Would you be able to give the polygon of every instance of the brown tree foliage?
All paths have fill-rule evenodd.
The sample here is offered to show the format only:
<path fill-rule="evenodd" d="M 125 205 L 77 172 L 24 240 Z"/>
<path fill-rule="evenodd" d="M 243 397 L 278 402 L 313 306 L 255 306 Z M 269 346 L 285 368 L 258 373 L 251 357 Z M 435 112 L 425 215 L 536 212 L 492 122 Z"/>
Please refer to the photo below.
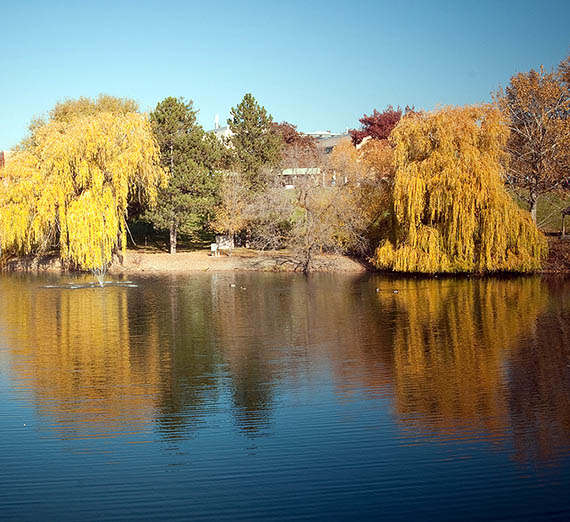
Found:
<path fill-rule="evenodd" d="M 389 237 L 393 228 L 392 224 L 393 210 L 393 186 L 395 170 L 393 164 L 393 146 L 385 139 L 367 139 L 356 148 L 349 140 L 336 146 L 331 156 L 329 169 L 336 173 L 336 177 L 346 184 L 345 189 L 350 192 L 354 207 L 358 209 L 365 223 L 366 251 L 370 254 L 380 241 Z"/>
<path fill-rule="evenodd" d="M 569 65 L 567 60 L 560 65 L 560 74 L 548 72 L 542 67 L 538 71 L 532 70 L 527 73 L 519 73 L 512 77 L 508 86 L 495 93 L 495 98 L 504 115 L 510 130 L 510 135 L 506 145 L 509 155 L 507 180 L 513 187 L 520 198 L 528 204 L 533 219 L 536 223 L 537 202 L 542 195 L 562 187 L 570 178 L 570 98 L 568 88 L 563 85 L 562 78 L 568 81 Z"/>
<path fill-rule="evenodd" d="M 343 164 L 330 162 L 328 157 L 323 156 L 317 160 L 320 167 L 300 172 L 296 177 L 293 188 L 285 191 L 278 179 L 274 181 L 274 186 L 268 188 L 263 192 L 256 194 L 248 208 L 250 228 L 254 247 L 265 249 L 287 248 L 292 262 L 300 271 L 307 272 L 314 270 L 317 256 L 321 254 L 363 250 L 366 219 L 360 206 L 356 205 L 352 188 L 359 178 L 357 172 L 359 166 L 351 157 Z M 336 182 L 331 184 L 332 175 L 336 176 Z M 354 150 L 353 146 L 348 143 L 349 147 Z"/>
<path fill-rule="evenodd" d="M 229 236 L 233 244 L 236 234 L 245 229 L 248 223 L 248 210 L 251 200 L 251 193 L 248 188 L 241 175 L 235 172 L 226 172 L 222 178 L 219 195 L 220 202 L 215 211 L 215 217 L 211 224 L 212 228 L 217 232 L 224 233 Z"/>
<path fill-rule="evenodd" d="M 305 135 L 297 131 L 297 127 L 287 122 L 272 123 L 272 132 L 280 137 L 283 143 L 281 164 L 282 168 L 301 167 L 313 167 L 317 165 L 318 157 L 317 141 L 311 136 Z"/>
<path fill-rule="evenodd" d="M 359 208 L 354 205 L 354 200 L 348 184 L 335 187 L 322 187 L 318 181 L 307 177 L 295 187 L 294 212 L 294 220 L 288 243 L 298 261 L 300 267 L 305 273 L 313 270 L 313 263 L 317 254 L 325 252 L 344 253 L 348 251 L 363 250 L 363 232 L 365 228 L 365 221 Z"/>
<path fill-rule="evenodd" d="M 558 70 L 560 77 L 562 81 L 565 85 L 568 91 L 570 88 L 570 54 L 559 64 L 559 68 Z"/>

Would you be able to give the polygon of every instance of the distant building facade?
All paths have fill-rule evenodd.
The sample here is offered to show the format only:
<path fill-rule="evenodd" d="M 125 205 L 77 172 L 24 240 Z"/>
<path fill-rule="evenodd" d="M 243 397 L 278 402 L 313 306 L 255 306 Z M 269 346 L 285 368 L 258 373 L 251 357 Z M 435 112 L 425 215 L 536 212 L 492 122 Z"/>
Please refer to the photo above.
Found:
<path fill-rule="evenodd" d="M 289 189 L 294 188 L 296 180 L 303 178 L 308 176 L 318 181 L 324 186 L 328 185 L 334 186 L 337 182 L 335 173 L 326 176 L 324 170 L 319 166 L 305 168 L 288 168 L 281 171 L 280 176 L 284 187 Z M 351 139 L 347 129 L 345 133 L 335 133 L 328 130 L 300 133 L 303 135 L 312 137 L 316 140 L 318 150 L 325 154 L 330 154 L 338 144 Z M 233 134 L 229 126 L 220 126 L 218 113 L 214 120 L 214 128 L 208 131 L 216 136 L 220 141 L 227 143 Z"/>
<path fill-rule="evenodd" d="M 346 133 L 330 133 L 330 136 L 324 136 L 317 138 L 317 147 L 321 150 L 326 154 L 332 153 L 334 147 L 343 142 L 351 140 L 350 134 Z"/>
<path fill-rule="evenodd" d="M 329 130 L 308 132 L 305 133 L 301 132 L 302 135 L 313 137 L 317 142 L 317 146 L 325 153 L 331 153 L 335 146 L 341 142 L 350 139 L 350 136 L 347 129 L 345 133 L 334 133 Z M 214 134 L 219 140 L 229 139 L 233 134 L 228 125 L 224 126 L 220 126 L 219 114 L 216 114 L 214 121 L 214 128 L 208 131 L 209 132 Z"/>
<path fill-rule="evenodd" d="M 221 127 L 219 121 L 219 116 L 220 115 L 216 114 L 214 122 L 214 128 L 208 132 L 212 133 L 221 141 L 225 141 L 229 139 L 233 134 L 228 125 Z"/>

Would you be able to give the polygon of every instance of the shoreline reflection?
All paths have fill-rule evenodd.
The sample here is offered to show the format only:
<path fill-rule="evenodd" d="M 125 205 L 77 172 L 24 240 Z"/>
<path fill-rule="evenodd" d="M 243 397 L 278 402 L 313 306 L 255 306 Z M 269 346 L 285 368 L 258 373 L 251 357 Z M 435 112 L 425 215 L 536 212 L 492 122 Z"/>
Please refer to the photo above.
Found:
<path fill-rule="evenodd" d="M 173 442 L 189 439 L 216 419 L 229 419 L 234 428 L 249 438 L 270 436 L 282 406 L 306 405 L 320 396 L 341 402 L 385 399 L 404 437 L 419 434 L 447 441 L 469 437 L 514 446 L 514 458 L 523 462 L 554 461 L 570 448 L 570 305 L 567 300 L 570 282 L 529 277 L 508 279 L 390 279 L 380 276 L 314 275 L 307 278 L 290 274 L 200 274 L 186 277 L 141 278 L 128 285 L 110 285 L 101 290 L 42 288 L 45 279 L 14 275 L 0 277 L 0 333 L 10 374 L 24 391 L 29 392 L 40 415 L 49 416 L 61 438 L 100 437 L 155 431 L 160 439 Z"/>

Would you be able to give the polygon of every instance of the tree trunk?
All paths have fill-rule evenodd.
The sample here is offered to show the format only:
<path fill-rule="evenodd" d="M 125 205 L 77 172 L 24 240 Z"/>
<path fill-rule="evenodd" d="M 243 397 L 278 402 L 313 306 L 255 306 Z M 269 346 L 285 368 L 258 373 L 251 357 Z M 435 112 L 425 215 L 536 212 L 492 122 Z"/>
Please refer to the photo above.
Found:
<path fill-rule="evenodd" d="M 538 197 L 531 194 L 530 201 L 529 200 L 530 207 L 530 211 L 532 219 L 535 224 L 537 223 L 537 205 Z"/>
<path fill-rule="evenodd" d="M 119 234 L 116 251 L 117 256 L 122 267 L 124 262 L 123 253 L 123 248 L 122 241 L 123 238 L 122 234 Z"/>
<path fill-rule="evenodd" d="M 307 273 L 311 272 L 312 268 L 313 260 L 313 247 L 311 244 L 306 250 L 305 254 L 305 258 L 303 262 L 303 273 L 307 274 Z"/>
<path fill-rule="evenodd" d="M 177 227 L 175 221 L 171 221 L 170 228 L 170 254 L 174 254 L 176 253 L 177 241 Z"/>

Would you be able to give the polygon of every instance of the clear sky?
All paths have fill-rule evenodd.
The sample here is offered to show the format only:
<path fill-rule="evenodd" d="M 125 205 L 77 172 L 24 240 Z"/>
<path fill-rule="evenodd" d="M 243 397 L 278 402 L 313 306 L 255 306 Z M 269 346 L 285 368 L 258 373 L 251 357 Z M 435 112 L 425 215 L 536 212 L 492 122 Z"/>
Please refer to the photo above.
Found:
<path fill-rule="evenodd" d="M 224 123 L 231 107 L 239 103 L 245 92 L 251 92 L 278 121 L 290 121 L 303 131 L 324 130 L 340 131 L 357 126 L 361 115 L 389 104 L 429 109 L 439 104 L 464 104 L 490 100 L 490 92 L 507 83 L 513 73 L 544 65 L 553 68 L 570 52 L 570 1 L 545 0 L 361 1 L 342 0 L 228 1 L 56 1 L 0 0 L 0 149 L 8 149 L 23 138 L 32 116 L 44 114 L 60 99 L 104 93 L 135 98 L 146 112 L 167 95 L 191 99 L 200 110 L 199 121 L 207 129 L 212 128 L 216 112 Z"/>

